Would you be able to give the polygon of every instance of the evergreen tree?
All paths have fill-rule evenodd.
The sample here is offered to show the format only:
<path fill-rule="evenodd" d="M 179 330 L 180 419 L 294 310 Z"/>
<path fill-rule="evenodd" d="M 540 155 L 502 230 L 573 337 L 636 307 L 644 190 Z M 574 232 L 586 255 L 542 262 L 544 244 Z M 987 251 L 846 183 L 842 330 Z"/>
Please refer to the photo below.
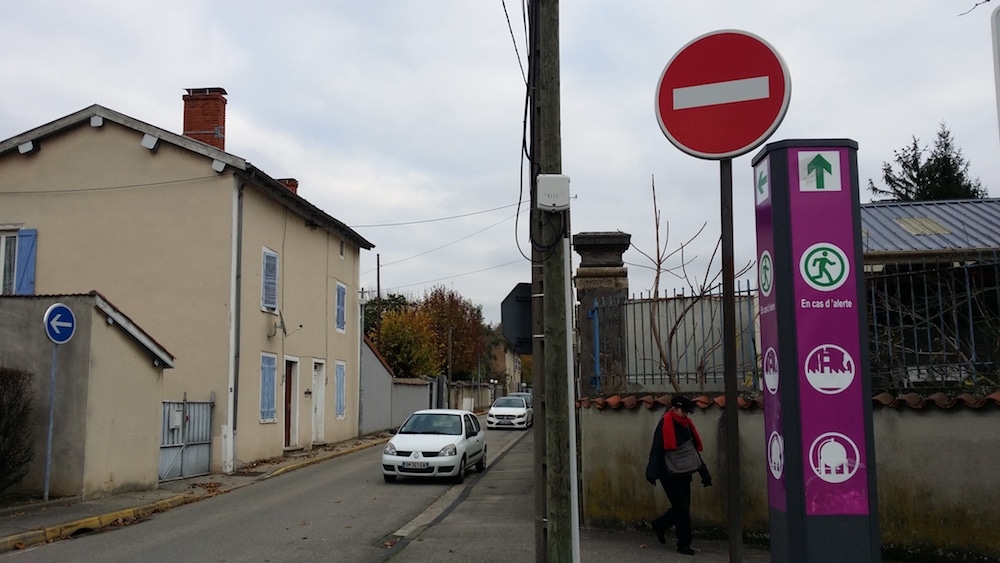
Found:
<path fill-rule="evenodd" d="M 883 164 L 883 178 L 886 188 L 877 187 L 870 179 L 868 184 L 869 190 L 877 196 L 887 196 L 888 200 L 903 201 L 918 201 L 960 199 L 975 199 L 988 197 L 988 190 L 981 185 L 980 179 L 971 180 L 968 172 L 969 164 L 964 158 L 961 151 L 955 144 L 946 124 L 942 122 L 933 147 L 927 159 L 923 160 L 926 148 L 921 148 L 918 140 L 914 135 L 912 144 L 898 151 L 894 151 L 896 164 L 900 168 L 898 173 L 893 169 L 893 165 L 887 162 Z"/>

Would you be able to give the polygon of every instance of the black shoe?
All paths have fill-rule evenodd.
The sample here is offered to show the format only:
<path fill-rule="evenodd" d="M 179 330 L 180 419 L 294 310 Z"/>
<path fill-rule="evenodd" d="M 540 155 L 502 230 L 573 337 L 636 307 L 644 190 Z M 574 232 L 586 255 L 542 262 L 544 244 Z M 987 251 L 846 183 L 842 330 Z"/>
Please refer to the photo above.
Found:
<path fill-rule="evenodd" d="M 662 524 L 658 524 L 655 522 L 653 522 L 652 526 L 659 542 L 662 544 L 666 544 L 666 539 L 665 535 L 666 529 Z"/>
<path fill-rule="evenodd" d="M 682 554 L 689 555 L 693 555 L 697 552 L 689 546 L 678 546 L 677 548 L 677 552 Z"/>

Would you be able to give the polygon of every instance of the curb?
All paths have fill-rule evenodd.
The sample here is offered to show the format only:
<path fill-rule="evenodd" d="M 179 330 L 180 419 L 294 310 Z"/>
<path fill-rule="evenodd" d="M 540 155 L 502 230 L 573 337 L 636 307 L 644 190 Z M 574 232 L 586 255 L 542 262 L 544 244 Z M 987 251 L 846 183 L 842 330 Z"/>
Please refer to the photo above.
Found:
<path fill-rule="evenodd" d="M 0 538 L 0 554 L 11 551 L 21 550 L 34 545 L 67 538 L 84 530 L 93 531 L 118 524 L 122 524 L 160 512 L 229 492 L 246 486 L 258 481 L 262 481 L 314 464 L 382 444 L 389 440 L 387 438 L 349 447 L 339 451 L 326 453 L 315 457 L 278 468 L 251 481 L 235 485 L 227 489 L 201 494 L 180 494 L 144 505 L 80 519 L 39 529 L 22 532 Z"/>

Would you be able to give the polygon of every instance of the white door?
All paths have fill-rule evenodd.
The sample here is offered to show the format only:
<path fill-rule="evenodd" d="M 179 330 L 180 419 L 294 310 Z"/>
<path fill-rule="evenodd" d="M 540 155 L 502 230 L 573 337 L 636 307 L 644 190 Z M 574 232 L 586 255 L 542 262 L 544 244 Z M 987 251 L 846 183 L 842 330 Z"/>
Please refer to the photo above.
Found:
<path fill-rule="evenodd" d="M 313 365 L 312 388 L 312 444 L 319 444 L 325 442 L 325 388 L 326 381 L 325 366 L 324 362 L 314 361 Z"/>

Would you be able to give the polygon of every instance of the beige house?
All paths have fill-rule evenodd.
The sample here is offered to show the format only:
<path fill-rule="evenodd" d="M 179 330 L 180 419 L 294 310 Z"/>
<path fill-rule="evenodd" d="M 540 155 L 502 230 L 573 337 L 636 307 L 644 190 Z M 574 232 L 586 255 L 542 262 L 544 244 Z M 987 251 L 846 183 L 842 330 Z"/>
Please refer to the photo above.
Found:
<path fill-rule="evenodd" d="M 372 249 L 374 244 L 298 195 L 296 180 L 277 180 L 224 149 L 226 93 L 222 88 L 189 89 L 184 97 L 184 135 L 178 135 L 96 104 L 0 143 L 0 259 L 4 294 L 56 294 L 95 290 L 114 296 L 115 302 L 177 357 L 174 369 L 164 377 L 161 401 L 211 401 L 211 471 L 233 472 L 244 464 L 317 444 L 348 439 L 358 434 L 360 342 L 359 285 L 360 250 Z"/>

